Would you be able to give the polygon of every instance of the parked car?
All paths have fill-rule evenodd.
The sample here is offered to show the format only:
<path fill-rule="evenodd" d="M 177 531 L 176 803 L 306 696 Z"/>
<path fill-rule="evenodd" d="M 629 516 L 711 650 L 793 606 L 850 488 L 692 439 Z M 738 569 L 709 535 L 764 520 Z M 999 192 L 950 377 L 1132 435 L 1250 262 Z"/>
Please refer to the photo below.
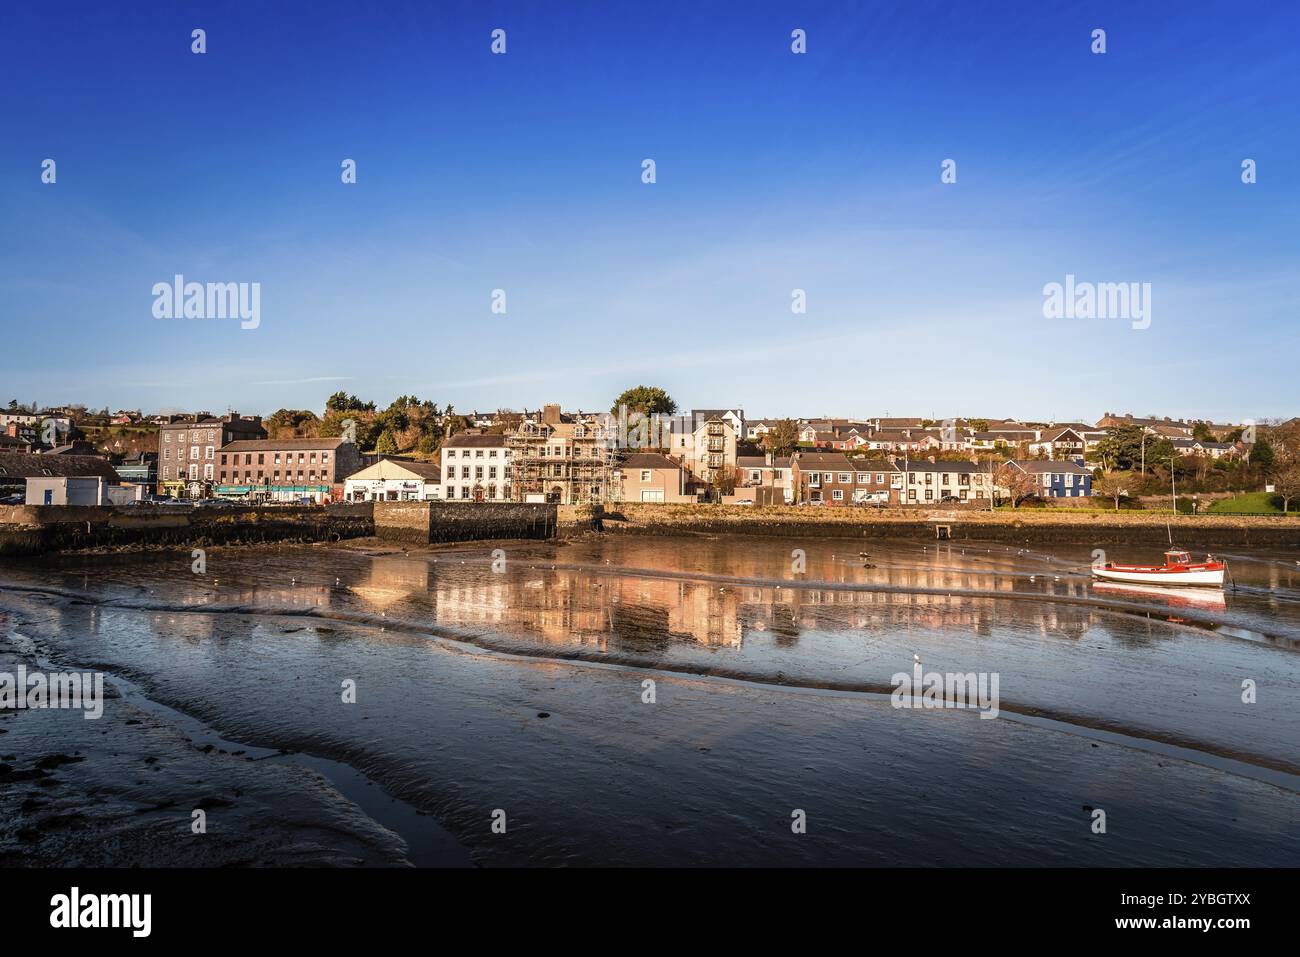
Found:
<path fill-rule="evenodd" d="M 884 491 L 866 493 L 864 489 L 854 492 L 853 504 L 879 507 L 887 505 L 889 500 L 889 493 Z"/>
<path fill-rule="evenodd" d="M 22 505 L 25 501 L 25 493 L 16 493 L 0 498 L 0 505 Z"/>

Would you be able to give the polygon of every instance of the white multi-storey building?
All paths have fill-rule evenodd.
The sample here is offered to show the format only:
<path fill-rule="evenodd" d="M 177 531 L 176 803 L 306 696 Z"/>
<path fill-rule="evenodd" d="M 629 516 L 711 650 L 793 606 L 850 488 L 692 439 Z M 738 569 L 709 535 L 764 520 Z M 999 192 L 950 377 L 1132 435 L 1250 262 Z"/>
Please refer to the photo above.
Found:
<path fill-rule="evenodd" d="M 511 496 L 512 470 L 511 453 L 504 435 L 464 433 L 448 438 L 441 447 L 442 500 L 449 501 L 481 502 L 509 501 Z"/>

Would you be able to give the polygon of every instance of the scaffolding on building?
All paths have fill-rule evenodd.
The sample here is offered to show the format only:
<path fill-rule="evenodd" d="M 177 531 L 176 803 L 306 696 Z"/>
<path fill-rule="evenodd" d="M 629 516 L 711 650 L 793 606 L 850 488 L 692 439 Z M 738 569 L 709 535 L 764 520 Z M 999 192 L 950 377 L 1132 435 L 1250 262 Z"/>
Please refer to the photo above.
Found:
<path fill-rule="evenodd" d="M 601 428 L 581 422 L 525 421 L 506 440 L 510 453 L 512 498 L 516 501 L 542 501 L 558 504 L 598 504 L 612 501 L 614 497 L 613 479 L 618 450 Z"/>

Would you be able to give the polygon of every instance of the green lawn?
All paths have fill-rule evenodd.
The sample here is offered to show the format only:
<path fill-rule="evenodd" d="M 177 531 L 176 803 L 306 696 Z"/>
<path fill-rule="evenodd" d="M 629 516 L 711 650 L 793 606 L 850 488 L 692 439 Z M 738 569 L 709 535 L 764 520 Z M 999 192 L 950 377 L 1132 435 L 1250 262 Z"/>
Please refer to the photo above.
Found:
<path fill-rule="evenodd" d="M 1281 514 L 1282 510 L 1279 497 L 1271 493 L 1260 492 L 1238 494 L 1235 498 L 1220 500 L 1211 505 L 1206 511 L 1212 514 L 1266 513 L 1275 514 Z"/>

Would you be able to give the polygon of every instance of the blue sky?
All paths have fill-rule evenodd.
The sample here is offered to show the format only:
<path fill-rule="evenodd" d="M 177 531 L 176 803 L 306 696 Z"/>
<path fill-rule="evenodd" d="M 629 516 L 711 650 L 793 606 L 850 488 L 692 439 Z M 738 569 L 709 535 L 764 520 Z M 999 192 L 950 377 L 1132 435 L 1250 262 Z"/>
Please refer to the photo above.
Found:
<path fill-rule="evenodd" d="M 1213 3 L 582 3 L 176 3 L 5 5 L 0 18 L 0 398 L 123 408 L 270 411 L 319 407 L 338 388 L 381 402 L 409 393 L 458 407 L 604 407 L 626 385 L 660 384 L 685 407 L 743 406 L 750 415 L 1018 415 L 1062 420 L 1125 411 L 1233 419 L 1297 413 L 1299 253 L 1300 62 L 1293 5 Z M 154 319 L 151 287 L 179 272 L 192 281 L 261 283 L 261 322 Z M 1043 318 L 1043 286 L 1073 273 L 1080 281 L 1152 283 L 1151 328 L 1120 320 Z M 790 53 L 790 31 L 807 30 L 808 53 Z M 492 56 L 490 32 L 506 29 L 507 55 Z M 207 30 L 207 54 L 189 52 L 194 27 Z M 42 159 L 57 160 L 57 184 L 41 184 Z M 1242 159 L 1258 162 L 1258 183 L 1241 184 Z M 339 182 L 344 158 L 357 160 L 358 183 Z M 794 288 L 807 290 L 807 314 L 790 312 Z M 940 183 L 941 161 L 957 161 L 957 183 Z M 1107 30 L 1107 53 L 1092 54 L 1090 32 Z M 657 183 L 641 183 L 642 159 L 656 160 Z M 489 311 L 496 288 L 507 291 L 506 315 Z"/>

